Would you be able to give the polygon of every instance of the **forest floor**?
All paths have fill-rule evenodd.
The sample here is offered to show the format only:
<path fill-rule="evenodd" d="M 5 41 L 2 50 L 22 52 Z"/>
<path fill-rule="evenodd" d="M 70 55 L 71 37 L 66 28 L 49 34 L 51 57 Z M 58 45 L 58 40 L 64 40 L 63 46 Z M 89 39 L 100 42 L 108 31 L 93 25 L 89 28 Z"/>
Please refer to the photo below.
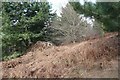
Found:
<path fill-rule="evenodd" d="M 73 43 L 66 45 L 58 46 L 50 45 L 46 45 L 47 47 L 44 46 L 48 43 L 43 42 L 42 44 L 40 43 L 39 42 L 32 46 L 32 47 L 25 55 L 21 56 L 18 58 L 6 61 L 4 61 L 0 62 L 1 65 L 2 63 L 2 72 L 0 72 L 1 75 L 2 73 L 2 77 L 7 78 L 50 78 L 79 78 L 118 78 L 118 60 L 119 58 L 118 53 L 118 49 L 120 49 L 120 44 L 118 40 L 118 33 L 106 33 L 104 37 L 98 38 L 97 38 L 90 40 L 84 41 L 80 43 Z"/>

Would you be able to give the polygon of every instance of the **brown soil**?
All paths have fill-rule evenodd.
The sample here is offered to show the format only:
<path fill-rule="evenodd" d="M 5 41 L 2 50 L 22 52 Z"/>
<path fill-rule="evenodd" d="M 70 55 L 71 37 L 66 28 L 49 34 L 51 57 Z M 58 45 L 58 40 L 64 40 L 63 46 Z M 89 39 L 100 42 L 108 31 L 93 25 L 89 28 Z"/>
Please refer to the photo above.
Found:
<path fill-rule="evenodd" d="M 32 48 L 24 55 L 18 58 L 7 61 L 0 62 L 0 64 L 2 63 L 3 68 L 2 70 L 4 79 L 5 78 L 44 78 L 42 77 L 49 78 L 58 78 L 56 77 L 63 78 L 61 77 L 68 78 L 78 77 L 81 78 L 117 78 L 118 76 L 118 48 L 120 48 L 118 40 L 118 33 L 108 33 L 103 37 L 90 40 L 79 43 L 75 43 L 67 45 L 59 46 L 55 46 L 50 44 L 46 42 L 39 42 L 32 46 Z"/>

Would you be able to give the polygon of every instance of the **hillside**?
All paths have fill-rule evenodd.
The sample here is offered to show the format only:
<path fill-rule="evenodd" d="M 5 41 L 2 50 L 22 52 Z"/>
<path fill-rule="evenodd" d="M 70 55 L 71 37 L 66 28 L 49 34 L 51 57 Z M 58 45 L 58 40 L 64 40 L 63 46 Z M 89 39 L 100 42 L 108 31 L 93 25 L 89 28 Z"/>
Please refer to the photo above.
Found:
<path fill-rule="evenodd" d="M 104 37 L 100 38 L 96 38 L 91 40 L 89 40 L 79 43 L 72 43 L 67 45 L 57 46 L 50 44 L 52 43 L 44 42 L 38 42 L 29 49 L 27 53 L 24 55 L 18 58 L 7 61 L 0 62 L 0 65 L 2 62 L 3 70 L 3 77 L 12 78 L 36 78 L 36 77 L 40 78 L 45 77 L 50 78 L 57 77 L 62 78 L 60 77 L 69 78 L 75 77 L 86 78 L 99 78 L 103 77 L 112 78 L 117 78 L 118 76 L 118 49 L 120 48 L 118 38 L 118 33 L 107 33 Z"/>

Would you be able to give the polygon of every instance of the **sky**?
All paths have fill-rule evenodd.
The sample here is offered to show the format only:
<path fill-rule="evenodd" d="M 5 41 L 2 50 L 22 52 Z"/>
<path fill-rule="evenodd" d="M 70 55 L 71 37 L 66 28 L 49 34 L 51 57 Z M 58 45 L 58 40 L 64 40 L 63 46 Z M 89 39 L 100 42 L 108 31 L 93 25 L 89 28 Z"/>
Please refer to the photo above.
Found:
<path fill-rule="evenodd" d="M 53 13 L 54 12 L 56 11 L 57 15 L 60 16 L 62 6 L 63 7 L 65 7 L 68 2 L 68 0 L 46 0 L 52 4 Z M 79 0 L 81 4 L 84 4 L 84 0 Z M 94 3 L 97 1 L 95 0 L 87 0 L 90 1 Z"/>

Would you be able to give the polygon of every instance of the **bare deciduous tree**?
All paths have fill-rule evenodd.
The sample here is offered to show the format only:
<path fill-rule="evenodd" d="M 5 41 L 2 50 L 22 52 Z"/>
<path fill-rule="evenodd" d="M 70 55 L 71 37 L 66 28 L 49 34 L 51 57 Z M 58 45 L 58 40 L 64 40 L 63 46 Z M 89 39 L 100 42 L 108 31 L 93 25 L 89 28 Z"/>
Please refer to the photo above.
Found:
<path fill-rule="evenodd" d="M 99 24 L 94 22 L 93 25 L 95 26 L 90 26 L 92 25 L 88 24 L 86 20 L 83 20 L 83 17 L 79 17 L 81 16 L 79 15 L 74 11 L 73 7 L 69 4 L 67 4 L 65 8 L 62 8 L 62 10 L 61 17 L 56 17 L 51 25 L 51 29 L 52 28 L 59 31 L 60 32 L 55 33 L 57 32 L 55 32 L 52 34 L 57 36 L 52 37 L 52 40 L 55 41 L 57 40 L 57 42 L 66 43 L 74 42 L 83 41 L 86 37 L 90 37 L 96 35 L 94 34 L 98 35 L 102 32 L 101 31 L 100 25 L 97 25 Z M 61 31 L 61 35 L 63 36 L 58 35 Z"/>

